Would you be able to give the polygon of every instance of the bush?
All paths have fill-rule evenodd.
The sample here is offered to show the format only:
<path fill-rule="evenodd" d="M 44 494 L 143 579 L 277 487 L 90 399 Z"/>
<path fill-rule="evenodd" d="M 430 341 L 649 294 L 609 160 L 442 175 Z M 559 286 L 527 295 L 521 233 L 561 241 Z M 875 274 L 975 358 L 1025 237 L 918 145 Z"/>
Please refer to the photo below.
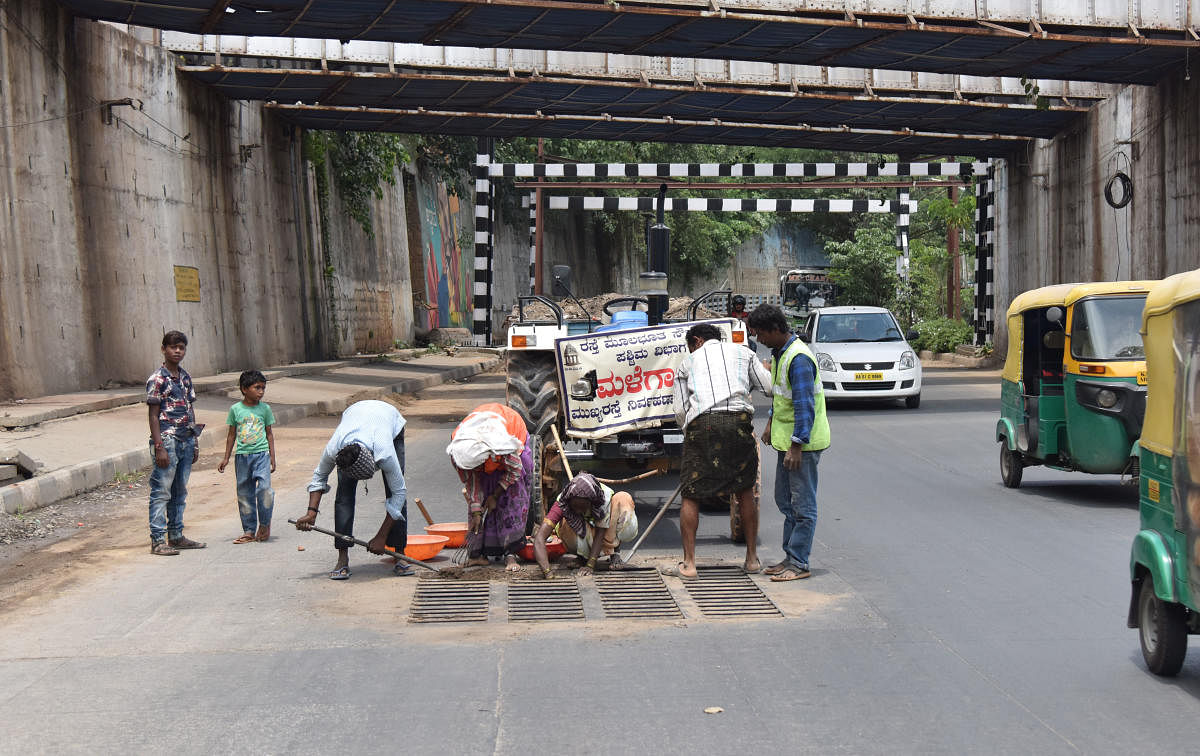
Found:
<path fill-rule="evenodd" d="M 943 317 L 919 322 L 914 326 L 920 336 L 911 343 L 915 350 L 929 350 L 933 352 L 952 352 L 958 345 L 974 343 L 974 329 L 970 324 L 958 319 L 952 319 Z"/>

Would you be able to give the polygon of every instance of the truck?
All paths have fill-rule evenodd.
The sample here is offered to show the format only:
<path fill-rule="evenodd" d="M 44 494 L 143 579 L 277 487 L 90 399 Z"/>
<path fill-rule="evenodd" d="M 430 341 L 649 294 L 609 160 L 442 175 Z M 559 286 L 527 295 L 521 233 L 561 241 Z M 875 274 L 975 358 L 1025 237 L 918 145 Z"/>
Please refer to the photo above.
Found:
<path fill-rule="evenodd" d="M 822 268 L 797 268 L 785 271 L 780 277 L 780 287 L 779 291 L 781 308 L 795 331 L 802 329 L 812 311 L 825 306 L 831 306 L 835 303 L 836 285 L 829 279 L 827 270 Z"/>

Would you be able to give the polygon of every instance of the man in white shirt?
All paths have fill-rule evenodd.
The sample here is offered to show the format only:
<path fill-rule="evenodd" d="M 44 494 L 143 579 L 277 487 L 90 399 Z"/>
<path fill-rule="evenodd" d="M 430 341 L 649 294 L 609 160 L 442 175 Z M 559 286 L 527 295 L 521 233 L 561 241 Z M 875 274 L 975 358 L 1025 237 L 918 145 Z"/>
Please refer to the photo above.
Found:
<path fill-rule="evenodd" d="M 753 407 L 750 394 L 755 389 L 771 397 L 771 377 L 752 351 L 743 346 L 722 341 L 720 331 L 714 324 L 702 323 L 691 327 L 685 337 L 690 353 L 676 370 L 673 389 L 676 420 L 685 433 L 681 478 L 682 498 L 680 520 L 683 560 L 667 572 L 685 579 L 696 578 L 695 540 L 699 516 L 698 499 L 735 494 L 738 500 L 747 547 L 744 570 L 757 573 L 761 568 L 756 549 L 758 513 L 753 491 L 758 474 L 757 439 L 752 425 Z"/>
<path fill-rule="evenodd" d="M 352 537 L 357 484 L 374 476 L 377 470 L 383 473 L 386 513 L 378 532 L 368 543 L 368 551 L 377 554 L 386 554 L 385 545 L 402 554 L 407 543 L 406 488 L 403 474 L 404 460 L 404 429 L 406 422 L 400 412 L 389 403 L 377 400 L 364 400 L 350 405 L 344 412 L 314 471 L 310 484 L 308 512 L 296 521 L 297 529 L 306 530 L 315 524 L 322 495 L 330 490 L 328 479 L 335 466 L 338 470 L 338 485 L 334 504 L 335 531 Z M 349 579 L 348 544 L 338 539 L 334 544 L 339 554 L 335 567 L 329 574 L 330 579 L 340 580 Z M 413 570 L 397 560 L 394 570 L 399 575 L 411 575 Z"/>

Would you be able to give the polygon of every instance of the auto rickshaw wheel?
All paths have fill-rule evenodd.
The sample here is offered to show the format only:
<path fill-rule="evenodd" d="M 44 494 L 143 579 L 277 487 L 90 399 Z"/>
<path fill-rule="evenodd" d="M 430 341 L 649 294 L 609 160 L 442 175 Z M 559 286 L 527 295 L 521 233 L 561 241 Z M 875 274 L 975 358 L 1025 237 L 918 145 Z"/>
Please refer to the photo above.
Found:
<path fill-rule="evenodd" d="M 1022 479 L 1024 463 L 1022 456 L 1019 452 L 1009 449 L 1006 441 L 1002 440 L 1000 448 L 1000 467 L 1003 484 L 1011 489 L 1019 487 Z"/>
<path fill-rule="evenodd" d="M 1146 665 L 1154 674 L 1162 676 L 1174 676 L 1180 671 L 1186 654 L 1187 646 L 1186 610 L 1181 604 L 1163 601 L 1156 596 L 1153 578 L 1147 574 L 1142 581 L 1138 601 L 1138 623 L 1141 648 Z"/>

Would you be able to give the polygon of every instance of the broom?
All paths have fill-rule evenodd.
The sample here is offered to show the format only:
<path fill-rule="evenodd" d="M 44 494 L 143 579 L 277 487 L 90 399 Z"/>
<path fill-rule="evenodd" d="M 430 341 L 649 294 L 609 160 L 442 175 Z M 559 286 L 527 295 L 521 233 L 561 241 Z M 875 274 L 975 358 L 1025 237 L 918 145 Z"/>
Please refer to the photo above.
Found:
<path fill-rule="evenodd" d="M 469 532 L 462 545 L 458 547 L 453 556 L 453 564 L 461 567 L 468 561 L 472 548 L 477 542 L 477 536 L 481 537 L 488 513 L 483 509 L 479 523 L 476 529 Z M 467 495 L 467 490 L 464 486 L 461 491 L 463 497 L 467 502 L 469 507 L 470 501 Z"/>

